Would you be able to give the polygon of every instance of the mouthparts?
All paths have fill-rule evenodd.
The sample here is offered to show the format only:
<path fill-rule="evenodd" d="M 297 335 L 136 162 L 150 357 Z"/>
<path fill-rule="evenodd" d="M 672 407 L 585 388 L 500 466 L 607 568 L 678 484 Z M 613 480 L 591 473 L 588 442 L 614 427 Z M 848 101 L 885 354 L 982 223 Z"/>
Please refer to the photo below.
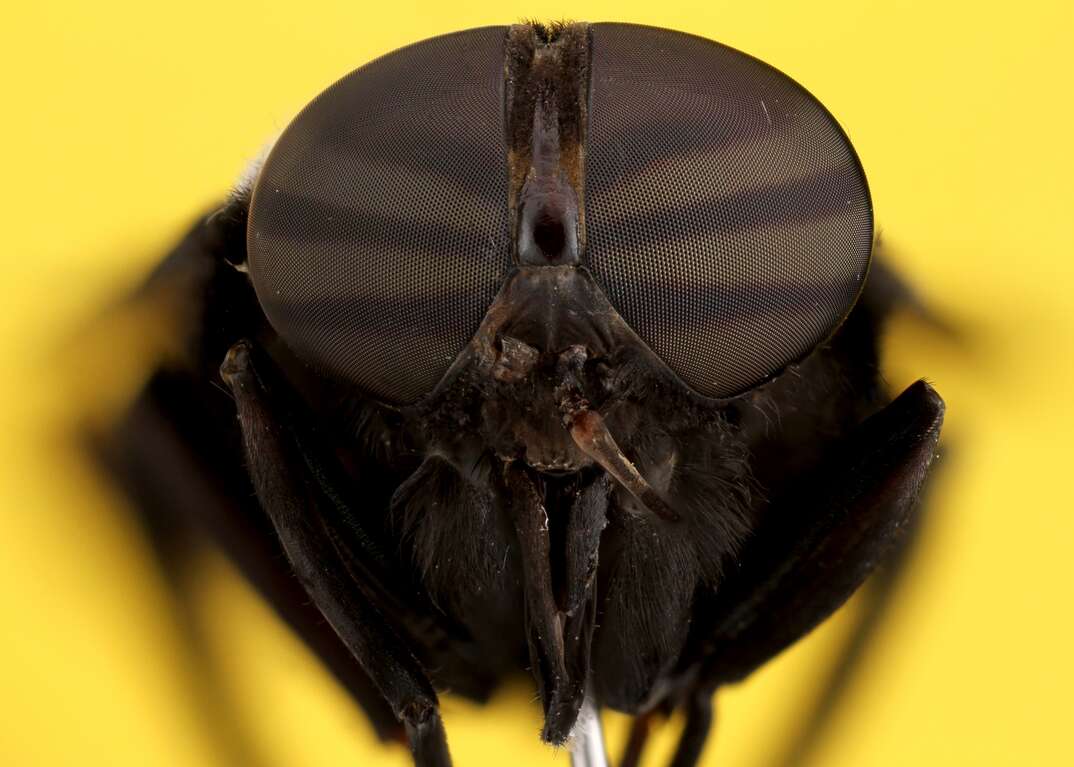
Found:
<path fill-rule="evenodd" d="M 558 405 L 563 418 L 563 422 L 577 447 L 599 465 L 640 503 L 646 509 L 660 518 L 670 522 L 678 521 L 680 517 L 644 478 L 633 463 L 626 457 L 608 429 L 604 420 L 598 412 L 589 409 L 589 403 L 582 390 L 579 374 L 589 354 L 583 346 L 571 346 L 559 356 L 558 369 L 561 382 L 556 390 Z"/>

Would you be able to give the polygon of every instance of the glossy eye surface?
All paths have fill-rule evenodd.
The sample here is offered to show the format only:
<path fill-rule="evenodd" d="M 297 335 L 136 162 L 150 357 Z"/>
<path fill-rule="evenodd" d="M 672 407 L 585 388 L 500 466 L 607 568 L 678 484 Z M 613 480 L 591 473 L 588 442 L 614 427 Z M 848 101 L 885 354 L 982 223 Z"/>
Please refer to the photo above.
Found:
<path fill-rule="evenodd" d="M 589 27 L 588 106 L 583 111 L 585 144 L 581 175 L 584 249 L 580 257 L 628 325 L 689 386 L 706 397 L 731 397 L 774 375 L 831 335 L 853 307 L 867 274 L 872 244 L 872 210 L 865 178 L 852 147 L 834 119 L 806 90 L 780 72 L 752 57 L 708 40 L 668 30 L 623 24 L 596 24 Z M 266 316 L 285 343 L 303 359 L 384 402 L 409 403 L 430 392 L 473 336 L 511 266 L 513 254 L 505 112 L 507 27 L 489 27 L 433 38 L 390 53 L 343 78 L 303 109 L 273 147 L 253 189 L 247 237 L 250 276 Z"/>
<path fill-rule="evenodd" d="M 344 77 L 307 106 L 279 138 L 259 175 L 252 197 L 247 237 L 249 270 L 257 296 L 272 326 L 291 349 L 307 361 L 386 402 L 409 402 L 431 391 L 478 328 L 510 262 L 503 108 L 505 27 L 472 30 L 431 39 L 388 54 Z"/>
<path fill-rule="evenodd" d="M 851 145 L 834 119 L 806 90 L 775 69 L 747 55 L 705 39 L 666 30 L 622 24 L 592 25 L 591 70 L 586 156 L 586 263 L 626 322 L 686 384 L 705 396 L 724 397 L 743 391 L 804 356 L 834 331 L 851 309 L 863 285 L 872 252 L 872 210 L 865 178 Z"/>

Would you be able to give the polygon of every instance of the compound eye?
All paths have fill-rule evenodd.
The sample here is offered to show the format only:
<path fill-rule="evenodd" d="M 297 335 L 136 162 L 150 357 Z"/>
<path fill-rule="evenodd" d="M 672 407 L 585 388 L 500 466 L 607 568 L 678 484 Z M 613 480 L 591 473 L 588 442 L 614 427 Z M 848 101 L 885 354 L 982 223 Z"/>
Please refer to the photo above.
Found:
<path fill-rule="evenodd" d="M 616 308 L 637 333 L 689 386 L 707 397 L 725 397 L 740 393 L 803 357 L 834 332 L 852 308 L 862 288 L 870 260 L 873 228 L 871 202 L 863 172 L 849 141 L 831 115 L 802 87 L 765 63 L 717 43 L 668 30 L 620 24 L 597 24 L 592 27 L 589 119 L 586 152 L 586 262 Z"/>
<path fill-rule="evenodd" d="M 271 325 L 295 354 L 328 374 L 351 383 L 380 401 L 408 403 L 430 392 L 475 333 L 509 265 L 507 173 L 502 106 L 505 27 L 495 27 L 442 36 L 395 51 L 359 69 L 328 88 L 299 114 L 274 145 L 253 189 L 247 237 L 250 274 L 257 296 Z"/>

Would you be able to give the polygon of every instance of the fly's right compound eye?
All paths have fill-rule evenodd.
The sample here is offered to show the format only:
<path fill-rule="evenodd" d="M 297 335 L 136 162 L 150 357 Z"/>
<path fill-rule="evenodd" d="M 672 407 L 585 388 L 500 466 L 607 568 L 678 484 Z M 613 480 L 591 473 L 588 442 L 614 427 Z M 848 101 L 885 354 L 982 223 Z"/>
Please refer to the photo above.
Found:
<path fill-rule="evenodd" d="M 287 346 L 302 359 L 382 401 L 406 404 L 430 392 L 473 336 L 509 265 L 506 152 L 504 147 L 503 86 L 505 27 L 472 30 L 435 38 L 395 51 L 361 68 L 331 86 L 300 113 L 277 141 L 257 179 L 251 203 L 247 239 L 250 276 L 265 315 Z"/>

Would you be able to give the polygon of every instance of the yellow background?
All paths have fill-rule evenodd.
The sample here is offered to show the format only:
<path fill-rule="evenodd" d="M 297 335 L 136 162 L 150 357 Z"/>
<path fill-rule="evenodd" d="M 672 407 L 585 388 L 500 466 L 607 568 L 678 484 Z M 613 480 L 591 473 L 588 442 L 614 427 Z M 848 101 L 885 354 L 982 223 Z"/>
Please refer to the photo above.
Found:
<path fill-rule="evenodd" d="M 890 336 L 887 371 L 895 387 L 926 375 L 947 399 L 949 454 L 909 581 L 816 763 L 827 765 L 1074 765 L 1074 466 L 1072 262 L 1074 17 L 1071 3 L 786 2 L 448 4 L 321 2 L 11 3 L 4 10 L 0 66 L 3 81 L 0 301 L 0 765 L 226 765 L 198 698 L 167 593 L 122 499 L 99 480 L 64 438 L 65 428 L 88 409 L 101 413 L 131 391 L 138 360 L 122 343 L 95 345 L 80 330 L 149 268 L 196 212 L 223 194 L 249 157 L 311 97 L 348 70 L 403 44 L 442 32 L 525 17 L 633 20 L 695 32 L 743 49 L 783 69 L 812 90 L 845 125 L 869 174 L 880 224 L 901 268 L 939 312 L 962 328 L 959 340 L 945 339 L 910 319 L 897 322 Z M 372 744 L 369 727 L 328 677 L 219 559 L 209 556 L 188 584 L 199 594 L 199 619 L 246 737 L 263 765 L 405 765 L 405 755 Z M 774 754 L 848 620 L 844 614 L 744 685 L 723 695 L 705 764 L 762 766 Z M 444 714 L 458 764 L 563 765 L 567 758 L 539 745 L 530 689 L 518 687 L 482 710 L 448 698 Z M 613 741 L 624 733 L 622 717 L 607 718 Z M 651 756 L 669 748 L 669 730 Z"/>

